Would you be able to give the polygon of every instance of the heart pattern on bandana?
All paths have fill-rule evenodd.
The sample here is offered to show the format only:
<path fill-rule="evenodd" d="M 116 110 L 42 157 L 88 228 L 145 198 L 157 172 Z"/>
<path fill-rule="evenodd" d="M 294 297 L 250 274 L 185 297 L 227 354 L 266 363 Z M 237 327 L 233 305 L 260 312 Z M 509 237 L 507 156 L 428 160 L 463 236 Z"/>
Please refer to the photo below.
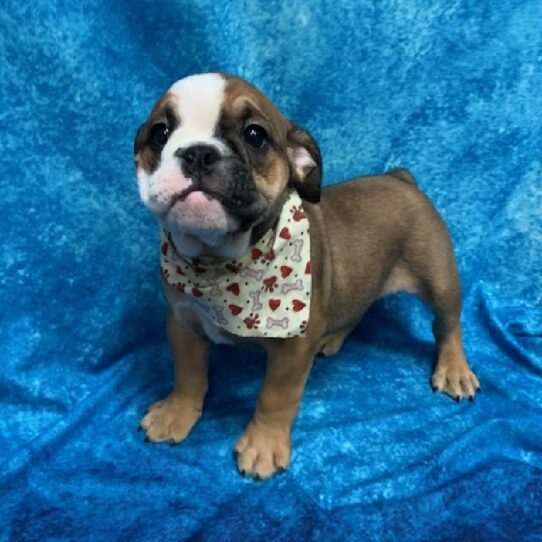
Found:
<path fill-rule="evenodd" d="M 239 296 L 240 290 L 239 284 L 237 283 L 233 283 L 228 286 L 227 286 L 226 290 L 232 293 L 236 296 Z"/>
<path fill-rule="evenodd" d="M 162 229 L 161 250 L 161 271 L 166 281 L 191 302 L 195 310 L 207 317 L 216 325 L 235 335 L 247 337 L 276 337 L 283 338 L 304 335 L 309 321 L 312 280 L 312 269 L 310 247 L 309 223 L 300 198 L 296 192 L 291 192 L 283 207 L 276 227 L 268 232 L 239 259 L 227 261 L 206 257 L 191 259 L 178 254 L 168 232 Z"/>

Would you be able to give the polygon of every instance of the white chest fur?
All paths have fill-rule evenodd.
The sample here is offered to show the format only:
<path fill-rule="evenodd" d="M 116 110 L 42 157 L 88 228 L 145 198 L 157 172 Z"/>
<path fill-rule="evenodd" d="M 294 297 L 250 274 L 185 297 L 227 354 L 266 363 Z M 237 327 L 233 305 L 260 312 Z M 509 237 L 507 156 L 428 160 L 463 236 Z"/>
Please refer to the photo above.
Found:
<path fill-rule="evenodd" d="M 196 307 L 196 312 L 197 314 L 203 329 L 208 339 L 217 344 L 234 344 L 234 342 L 231 338 L 230 334 L 226 332 L 212 321 L 206 312 L 200 308 Z"/>
<path fill-rule="evenodd" d="M 234 344 L 230 334 L 226 332 L 212 321 L 205 310 L 190 302 L 186 295 L 181 295 L 174 291 L 168 284 L 164 284 L 166 296 L 173 313 L 175 319 L 181 321 L 185 320 L 188 316 L 193 318 L 197 318 L 205 334 L 209 340 L 216 344 Z"/>

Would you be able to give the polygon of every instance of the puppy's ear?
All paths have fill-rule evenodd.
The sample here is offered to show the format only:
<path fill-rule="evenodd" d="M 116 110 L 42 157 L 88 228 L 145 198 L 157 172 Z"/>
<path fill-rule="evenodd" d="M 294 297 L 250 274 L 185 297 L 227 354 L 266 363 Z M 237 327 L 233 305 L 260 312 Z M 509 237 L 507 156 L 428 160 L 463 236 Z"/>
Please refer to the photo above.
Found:
<path fill-rule="evenodd" d="M 290 183 L 302 198 L 312 203 L 318 203 L 320 199 L 322 176 L 322 164 L 320 151 L 316 143 L 307 131 L 296 125 L 292 122 L 287 135 L 287 153 L 290 166 Z"/>

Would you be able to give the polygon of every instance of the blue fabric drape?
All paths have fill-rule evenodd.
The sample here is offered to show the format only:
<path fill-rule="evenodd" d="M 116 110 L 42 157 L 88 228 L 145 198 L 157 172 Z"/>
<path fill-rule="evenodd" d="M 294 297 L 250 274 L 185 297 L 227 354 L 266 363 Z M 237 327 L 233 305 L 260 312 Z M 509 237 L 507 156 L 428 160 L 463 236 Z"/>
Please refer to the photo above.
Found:
<path fill-rule="evenodd" d="M 0 3 L 0 222 L 3 235 L 0 264 L 0 539 L 13 540 L 421 540 L 542 540 L 542 5 L 539 1 L 389 0 L 374 2 L 316 0 L 223 2 L 77 1 L 23 0 Z M 180 447 L 144 444 L 136 428 L 148 404 L 169 392 L 173 373 L 163 328 L 165 305 L 158 278 L 158 227 L 138 200 L 132 161 L 133 136 L 155 100 L 176 78 L 202 71 L 229 71 L 253 81 L 292 119 L 309 129 L 322 148 L 326 184 L 396 166 L 408 167 L 444 216 L 454 240 L 464 293 L 464 338 L 467 353 L 483 387 L 473 404 L 432 394 L 429 382 L 435 355 L 428 308 L 405 294 L 375 304 L 337 357 L 315 362 L 293 433 L 293 465 L 287 473 L 262 484 L 238 475 L 230 451 L 251 415 L 265 363 L 259 354 L 226 347 L 213 350 L 209 394 L 202 420 Z"/>

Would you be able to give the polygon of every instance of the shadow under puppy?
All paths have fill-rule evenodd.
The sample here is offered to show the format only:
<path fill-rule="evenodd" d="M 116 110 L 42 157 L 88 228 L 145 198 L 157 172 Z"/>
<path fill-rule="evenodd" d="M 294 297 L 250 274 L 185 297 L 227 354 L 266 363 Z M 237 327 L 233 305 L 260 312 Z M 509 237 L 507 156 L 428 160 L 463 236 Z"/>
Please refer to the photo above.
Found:
<path fill-rule="evenodd" d="M 167 329 L 175 364 L 175 387 L 169 396 L 152 405 L 140 423 L 150 441 L 177 443 L 185 439 L 201 414 L 206 391 L 209 343 L 252 342 L 266 349 L 269 360 L 253 417 L 235 446 L 238 468 L 243 473 L 264 479 L 287 468 L 290 461 L 290 433 L 314 356 L 335 354 L 373 300 L 398 290 L 417 294 L 432 307 L 435 317 L 433 327 L 439 357 L 432 379 L 433 387 L 457 399 L 472 398 L 480 387 L 464 356 L 460 325 L 461 294 L 450 238 L 443 222 L 408 170 L 396 169 L 384 175 L 359 178 L 321 190 L 321 159 L 318 147 L 309 134 L 283 116 L 273 104 L 253 86 L 237 77 L 213 73 L 187 77 L 175 83 L 156 103 L 146 123 L 139 129 L 135 143 L 135 158 L 140 195 L 145 205 L 156 215 L 162 228 L 161 269 L 169 306 Z"/>

